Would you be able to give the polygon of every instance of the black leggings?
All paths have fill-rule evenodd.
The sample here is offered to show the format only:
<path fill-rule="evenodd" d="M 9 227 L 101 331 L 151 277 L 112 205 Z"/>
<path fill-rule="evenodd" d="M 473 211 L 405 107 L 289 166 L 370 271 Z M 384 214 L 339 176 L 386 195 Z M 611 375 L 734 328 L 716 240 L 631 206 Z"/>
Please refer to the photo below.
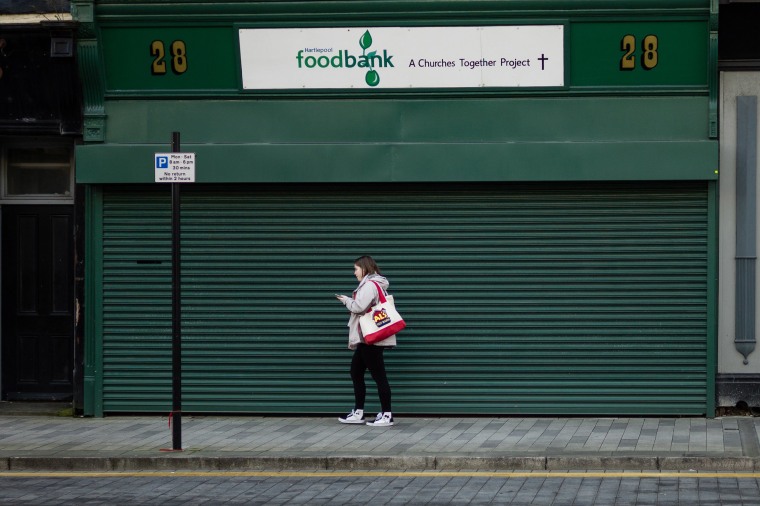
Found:
<path fill-rule="evenodd" d="M 391 412 L 391 390 L 386 374 L 383 355 L 384 347 L 380 346 L 367 345 L 360 342 L 355 350 L 351 364 L 351 376 L 353 383 L 355 399 L 355 408 L 363 410 L 366 394 L 366 387 L 364 378 L 366 370 L 369 369 L 371 375 L 377 386 L 382 412 Z"/>

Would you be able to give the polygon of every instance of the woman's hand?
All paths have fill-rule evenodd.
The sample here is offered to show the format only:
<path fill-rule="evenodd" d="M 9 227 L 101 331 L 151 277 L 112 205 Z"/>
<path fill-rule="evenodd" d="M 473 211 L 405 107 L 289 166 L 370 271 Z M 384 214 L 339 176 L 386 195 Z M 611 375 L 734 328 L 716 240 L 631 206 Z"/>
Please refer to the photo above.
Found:
<path fill-rule="evenodd" d="M 347 302 L 345 301 L 349 299 L 346 295 L 340 295 L 336 294 L 336 298 L 342 303 L 344 304 Z"/>

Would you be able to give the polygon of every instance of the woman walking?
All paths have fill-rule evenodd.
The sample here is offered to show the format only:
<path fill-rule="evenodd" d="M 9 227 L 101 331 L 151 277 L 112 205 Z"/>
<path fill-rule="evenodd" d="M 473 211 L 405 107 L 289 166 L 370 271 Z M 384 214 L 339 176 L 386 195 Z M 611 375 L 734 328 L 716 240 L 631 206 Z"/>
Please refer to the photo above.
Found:
<path fill-rule="evenodd" d="M 396 337 L 392 336 L 373 345 L 366 344 L 361 333 L 359 319 L 371 307 L 379 301 L 379 295 L 376 282 L 386 294 L 389 283 L 387 279 L 381 275 L 379 267 L 371 256 L 361 256 L 354 261 L 354 274 L 359 284 L 351 297 L 344 295 L 336 295 L 337 299 L 343 303 L 350 313 L 348 324 L 349 330 L 348 348 L 354 350 L 350 371 L 353 384 L 355 400 L 354 408 L 346 415 L 338 419 L 343 424 L 365 424 L 364 407 L 366 394 L 365 373 L 368 369 L 377 386 L 381 406 L 381 410 L 373 421 L 365 421 L 368 426 L 385 427 L 392 426 L 394 422 L 391 409 L 391 391 L 385 368 L 383 353 L 385 349 L 396 345 Z"/>

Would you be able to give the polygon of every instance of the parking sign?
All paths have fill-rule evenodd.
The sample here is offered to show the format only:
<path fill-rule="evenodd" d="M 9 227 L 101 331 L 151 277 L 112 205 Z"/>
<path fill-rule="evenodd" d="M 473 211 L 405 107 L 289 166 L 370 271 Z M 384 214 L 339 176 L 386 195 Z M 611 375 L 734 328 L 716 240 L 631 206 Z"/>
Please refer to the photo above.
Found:
<path fill-rule="evenodd" d="M 154 161 L 155 173 L 155 182 L 160 183 L 190 183 L 195 182 L 195 153 L 155 153 Z"/>

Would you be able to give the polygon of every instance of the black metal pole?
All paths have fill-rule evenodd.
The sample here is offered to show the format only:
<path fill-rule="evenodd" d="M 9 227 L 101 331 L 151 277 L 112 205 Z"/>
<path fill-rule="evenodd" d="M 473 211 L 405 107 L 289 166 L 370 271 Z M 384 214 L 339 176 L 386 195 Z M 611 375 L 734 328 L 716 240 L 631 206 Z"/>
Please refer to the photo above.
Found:
<path fill-rule="evenodd" d="M 182 424 L 181 379 L 182 372 L 181 353 L 181 266 L 180 215 L 180 184 L 175 182 L 171 184 L 172 190 L 172 379 L 172 402 L 173 430 L 172 434 L 173 450 L 182 450 L 181 422 Z M 172 132 L 172 153 L 180 153 L 180 132 Z"/>

